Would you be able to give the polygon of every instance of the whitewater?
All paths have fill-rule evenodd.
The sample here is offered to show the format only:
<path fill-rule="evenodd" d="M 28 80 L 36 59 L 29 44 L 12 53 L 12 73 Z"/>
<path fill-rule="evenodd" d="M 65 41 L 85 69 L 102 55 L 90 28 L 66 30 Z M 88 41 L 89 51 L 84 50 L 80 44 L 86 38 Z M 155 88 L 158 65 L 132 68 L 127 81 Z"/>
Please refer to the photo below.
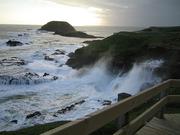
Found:
<path fill-rule="evenodd" d="M 144 89 L 160 82 L 161 78 L 154 74 L 154 70 L 163 64 L 163 60 L 159 59 L 153 59 L 138 63 L 135 63 L 130 71 L 126 73 L 112 74 L 107 69 L 110 59 L 101 58 L 101 59 L 93 65 L 88 67 L 84 67 L 78 70 L 73 69 L 65 64 L 69 57 L 69 55 L 77 49 L 88 45 L 82 42 L 93 39 L 72 38 L 55 35 L 49 32 L 42 32 L 37 30 L 39 26 L 34 27 L 30 26 L 0 26 L 1 31 L 0 36 L 0 60 L 7 59 L 14 57 L 24 60 L 27 63 L 23 65 L 6 65 L 0 64 L 0 131 L 9 131 L 40 124 L 64 120 L 73 120 L 85 117 L 87 115 L 106 106 L 102 104 L 104 101 L 117 102 L 117 94 L 124 92 L 133 95 Z M 97 28 L 90 29 L 86 28 L 78 28 L 88 33 L 106 37 L 123 29 L 121 28 L 102 28 L 98 30 Z M 34 73 L 38 76 L 35 80 L 39 79 L 37 84 L 33 79 L 26 84 L 23 77 L 21 78 L 21 74 L 31 72 L 29 73 Z M 10 47 L 5 44 L 9 40 L 16 40 L 22 42 L 24 46 Z M 77 103 L 72 109 L 64 113 L 58 113 L 59 110 L 75 104 Z M 27 119 L 27 115 L 34 113 L 36 111 L 40 112 L 41 116 L 34 117 Z M 10 84 L 7 82 L 14 76 L 21 79 L 17 82 Z M 62 51 L 64 52 L 56 55 L 54 54 L 58 50 Z M 45 56 L 52 58 L 52 60 L 46 60 Z M 9 76 L 3 78 L 1 76 Z M 54 77 L 58 77 L 55 79 L 51 79 Z M 47 77 L 44 77 L 46 72 Z M 11 122 L 15 120 L 18 122 Z"/>

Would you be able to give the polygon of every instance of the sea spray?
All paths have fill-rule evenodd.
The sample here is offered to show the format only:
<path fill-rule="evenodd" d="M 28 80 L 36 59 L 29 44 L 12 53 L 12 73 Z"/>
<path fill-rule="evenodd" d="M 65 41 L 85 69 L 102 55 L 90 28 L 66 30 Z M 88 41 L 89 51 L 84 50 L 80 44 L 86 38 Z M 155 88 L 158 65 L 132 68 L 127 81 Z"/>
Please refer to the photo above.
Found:
<path fill-rule="evenodd" d="M 29 126 L 36 124 L 40 124 L 54 121 L 65 120 L 74 120 L 85 116 L 99 109 L 103 108 L 103 100 L 109 100 L 115 102 L 118 93 L 125 92 L 131 94 L 136 94 L 141 90 L 144 85 L 151 86 L 161 81 L 161 78 L 154 74 L 155 69 L 162 65 L 163 60 L 148 60 L 144 62 L 139 63 L 135 63 L 131 70 L 128 72 L 123 74 L 121 73 L 115 76 L 110 73 L 107 68 L 110 61 L 105 59 L 101 59 L 93 66 L 89 67 L 85 67 L 79 70 L 74 70 L 66 66 L 60 67 L 61 71 L 57 74 L 58 76 L 62 75 L 63 77 L 53 82 L 42 84 L 23 87 L 24 86 L 3 86 L 3 89 L 6 89 L 1 97 L 2 101 L 0 108 L 0 118 L 1 120 L 0 125 L 2 130 L 13 130 L 24 127 Z M 83 104 L 76 106 L 70 111 L 63 114 L 57 114 L 58 110 L 60 110 L 77 102 L 82 100 L 86 101 Z M 36 111 L 40 111 L 42 115 L 37 118 L 28 119 L 28 120 L 25 119 L 28 114 L 36 112 Z M 19 95 L 23 95 L 23 98 L 13 98 L 13 100 L 6 100 L 10 97 L 17 96 L 17 92 Z M 18 124 L 8 122 L 12 120 L 18 120 Z M 58 117 L 53 117 L 55 113 Z M 61 73 L 65 70 L 65 74 Z M 33 93 L 33 95 L 29 95 L 29 93 Z"/>
<path fill-rule="evenodd" d="M 121 74 L 119 75 L 112 81 L 110 86 L 112 90 L 116 93 L 127 92 L 125 93 L 135 94 L 141 90 L 142 90 L 153 85 L 158 83 L 161 81 L 161 77 L 157 76 L 154 72 L 156 68 L 160 67 L 163 63 L 163 60 L 149 60 L 139 63 L 135 63 L 130 71 L 124 74 Z"/>

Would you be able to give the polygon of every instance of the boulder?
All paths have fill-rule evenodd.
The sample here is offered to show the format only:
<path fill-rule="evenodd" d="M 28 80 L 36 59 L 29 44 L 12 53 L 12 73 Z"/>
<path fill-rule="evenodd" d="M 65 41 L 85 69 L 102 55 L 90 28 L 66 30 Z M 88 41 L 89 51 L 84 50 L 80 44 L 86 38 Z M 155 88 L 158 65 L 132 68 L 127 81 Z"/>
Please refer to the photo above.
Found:
<path fill-rule="evenodd" d="M 21 42 L 13 40 L 10 40 L 6 42 L 7 46 L 12 46 L 10 47 L 18 46 L 22 46 L 24 44 Z"/>

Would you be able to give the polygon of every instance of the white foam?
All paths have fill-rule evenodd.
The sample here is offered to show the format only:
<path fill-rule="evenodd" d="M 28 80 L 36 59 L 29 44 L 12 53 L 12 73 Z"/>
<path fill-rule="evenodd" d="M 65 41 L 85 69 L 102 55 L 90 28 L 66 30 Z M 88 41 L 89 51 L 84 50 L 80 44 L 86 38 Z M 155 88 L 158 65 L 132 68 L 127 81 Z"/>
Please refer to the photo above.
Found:
<path fill-rule="evenodd" d="M 83 46 L 82 41 L 84 39 L 69 38 L 53 35 L 50 33 L 40 33 L 33 30 L 29 35 L 30 40 L 34 43 L 30 44 L 32 45 L 19 47 L 15 49 L 8 49 L 8 48 L 0 50 L 0 56 L 5 57 L 12 55 L 18 56 L 30 63 L 22 67 L 42 75 L 45 72 L 59 77 L 59 79 L 55 81 L 36 85 L 16 85 L 12 86 L 8 85 L 0 85 L 0 131 L 9 130 L 15 130 L 24 127 L 55 121 L 64 120 L 72 120 L 80 118 L 103 107 L 101 102 L 97 100 L 112 100 L 114 103 L 118 93 L 124 92 L 132 94 L 136 94 L 141 89 L 142 85 L 147 83 L 154 84 L 162 80 L 153 73 L 154 69 L 162 65 L 163 60 L 151 60 L 140 63 L 135 63 L 132 69 L 128 73 L 115 76 L 110 74 L 107 70 L 108 60 L 102 59 L 96 63 L 93 67 L 86 67 L 79 70 L 75 70 L 65 65 L 64 65 L 68 58 L 67 54 L 74 51 L 78 48 Z M 85 100 L 85 103 L 76 106 L 73 110 L 63 114 L 57 114 L 58 118 L 53 116 L 57 111 L 65 107 L 81 100 Z M 39 117 L 27 120 L 25 116 L 36 111 L 39 111 L 43 114 Z M 55 56 L 51 55 L 56 49 L 61 49 L 65 51 L 65 55 L 59 55 Z M 52 57 L 56 60 L 53 61 L 48 61 L 44 60 L 44 55 Z M 18 124 L 11 123 L 10 120 L 18 120 Z M 5 54 L 7 51 L 9 54 Z"/>

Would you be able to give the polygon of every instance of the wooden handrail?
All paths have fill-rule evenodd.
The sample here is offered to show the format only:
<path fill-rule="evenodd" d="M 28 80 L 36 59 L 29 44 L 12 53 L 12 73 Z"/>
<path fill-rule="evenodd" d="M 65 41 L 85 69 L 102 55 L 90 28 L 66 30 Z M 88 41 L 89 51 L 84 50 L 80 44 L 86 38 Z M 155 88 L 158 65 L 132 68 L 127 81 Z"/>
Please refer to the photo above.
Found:
<path fill-rule="evenodd" d="M 147 123 L 146 122 L 153 118 L 158 111 L 168 103 L 172 103 L 177 102 L 175 103 L 180 103 L 180 96 L 174 95 L 170 95 L 168 96 L 167 96 L 158 101 L 158 102 L 151 107 L 139 116 L 124 127 L 119 130 L 115 133 L 112 135 L 132 135 L 143 126 Z"/>
<path fill-rule="evenodd" d="M 136 95 L 130 97 L 126 99 L 114 104 L 107 107 L 99 111 L 93 113 L 85 117 L 85 118 L 74 121 L 61 126 L 46 132 L 40 135 L 73 135 L 71 134 L 80 135 L 87 135 L 98 129 L 115 119 L 119 116 L 124 114 L 137 107 L 149 100 L 157 95 L 166 91 L 171 85 L 180 86 L 180 80 L 176 80 L 172 79 L 174 80 L 168 80 L 157 85 L 153 87 L 143 91 Z M 165 97 L 155 104 L 156 105 L 158 106 L 152 106 L 155 108 L 149 108 L 153 110 L 149 110 L 150 112 L 154 112 L 154 109 L 157 110 L 167 103 L 167 97 Z M 170 101 L 174 99 L 169 99 Z"/>

